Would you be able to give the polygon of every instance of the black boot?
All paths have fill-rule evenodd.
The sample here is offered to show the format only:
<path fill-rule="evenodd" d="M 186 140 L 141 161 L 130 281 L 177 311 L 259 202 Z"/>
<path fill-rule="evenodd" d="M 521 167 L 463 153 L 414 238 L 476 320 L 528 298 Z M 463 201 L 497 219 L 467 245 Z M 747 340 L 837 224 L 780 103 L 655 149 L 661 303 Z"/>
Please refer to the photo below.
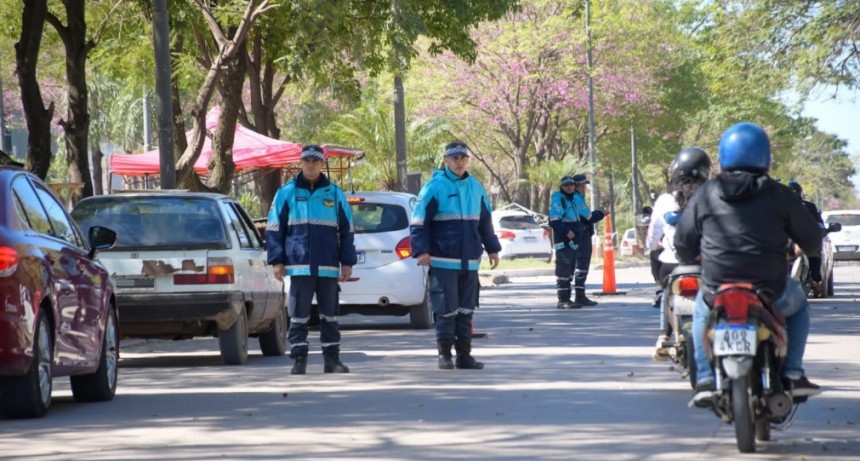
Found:
<path fill-rule="evenodd" d="M 291 375 L 304 375 L 306 372 L 307 360 L 307 356 L 296 356 L 294 364 L 291 370 Z"/>
<path fill-rule="evenodd" d="M 598 304 L 597 302 L 591 300 L 586 297 L 584 289 L 575 289 L 575 298 L 574 303 L 580 304 L 583 306 L 594 306 Z"/>
<path fill-rule="evenodd" d="M 452 343 L 444 341 L 437 341 L 438 357 L 438 368 L 444 370 L 451 370 L 455 368 L 451 351 Z"/>
<path fill-rule="evenodd" d="M 564 301 L 560 300 L 557 304 L 557 309 L 565 310 L 570 309 L 578 309 L 582 307 L 582 305 L 578 303 L 568 300 Z"/>
<path fill-rule="evenodd" d="M 457 352 L 456 363 L 456 368 L 461 369 L 484 369 L 484 364 L 475 360 L 471 355 L 471 339 L 466 339 L 464 340 L 456 340 L 455 347 Z"/>
<path fill-rule="evenodd" d="M 349 368 L 342 363 L 339 359 L 339 353 L 335 352 L 333 353 L 328 353 L 324 354 L 324 373 L 349 373 Z"/>

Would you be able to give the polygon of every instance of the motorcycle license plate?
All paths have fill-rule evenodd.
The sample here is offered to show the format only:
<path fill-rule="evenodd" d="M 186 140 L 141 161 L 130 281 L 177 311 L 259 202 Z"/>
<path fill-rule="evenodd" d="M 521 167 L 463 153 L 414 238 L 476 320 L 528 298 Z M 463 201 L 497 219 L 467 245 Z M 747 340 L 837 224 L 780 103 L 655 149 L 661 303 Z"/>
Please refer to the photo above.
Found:
<path fill-rule="evenodd" d="M 715 326 L 715 335 L 713 343 L 714 356 L 741 355 L 755 356 L 757 343 L 756 329 L 755 325 L 748 325 L 720 324 Z"/>

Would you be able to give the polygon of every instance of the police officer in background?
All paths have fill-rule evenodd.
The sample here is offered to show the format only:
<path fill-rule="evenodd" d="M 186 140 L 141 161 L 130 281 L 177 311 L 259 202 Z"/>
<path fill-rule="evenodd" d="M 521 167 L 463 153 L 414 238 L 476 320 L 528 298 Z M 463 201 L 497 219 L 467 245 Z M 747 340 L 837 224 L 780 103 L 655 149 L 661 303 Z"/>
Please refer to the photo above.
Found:
<path fill-rule="evenodd" d="M 549 213 L 549 224 L 552 229 L 554 247 L 556 259 L 555 270 L 558 302 L 557 309 L 576 309 L 581 308 L 582 304 L 571 301 L 571 281 L 577 258 L 578 241 L 583 232 L 576 210 L 574 202 L 574 190 L 575 182 L 572 176 L 564 176 L 560 181 L 560 188 L 552 194 Z"/>
<path fill-rule="evenodd" d="M 803 204 L 809 211 L 817 221 L 821 229 L 825 229 L 825 225 L 821 213 L 817 207 L 813 202 L 809 201 L 804 198 L 802 186 L 795 179 L 788 182 L 788 186 L 801 200 Z M 810 277 L 812 281 L 812 287 L 816 296 L 820 296 L 820 287 L 822 279 L 821 266 L 821 254 L 820 250 L 815 256 L 808 256 L 810 271 Z"/>
<path fill-rule="evenodd" d="M 471 334 L 473 311 L 478 307 L 478 270 L 482 253 L 486 250 L 492 269 L 498 265 L 501 246 L 493 228 L 490 202 L 482 185 L 467 172 L 470 157 L 467 144 L 455 140 L 446 146 L 444 156 L 444 168 L 434 172 L 433 177 L 420 191 L 418 204 L 413 211 L 410 225 L 412 253 L 420 265 L 429 265 L 430 301 L 435 320 L 439 369 L 482 369 L 485 365 L 471 357 Z M 452 357 L 451 346 L 456 348 L 456 364 Z"/>
<path fill-rule="evenodd" d="M 285 274 L 291 277 L 288 301 L 290 357 L 295 360 L 290 374 L 305 374 L 309 347 L 307 340 L 312 301 L 315 293 L 320 316 L 320 338 L 324 360 L 324 373 L 348 373 L 349 369 L 339 359 L 341 337 L 337 317 L 339 309 L 339 280 L 348 280 L 357 261 L 353 240 L 352 214 L 343 191 L 322 173 L 325 162 L 324 150 L 319 146 L 306 144 L 301 153 L 301 172 L 290 182 L 277 191 L 267 219 L 266 235 L 268 263 L 273 266 L 274 277 L 282 281 Z"/>
<path fill-rule="evenodd" d="M 575 268 L 573 277 L 575 296 L 574 303 L 584 306 L 593 306 L 598 304 L 585 296 L 585 289 L 592 253 L 592 237 L 595 233 L 594 224 L 602 220 L 606 214 L 600 210 L 591 211 L 585 200 L 586 185 L 590 183 L 584 174 L 577 174 L 572 177 L 574 185 L 574 207 L 582 228 L 577 244 Z"/>

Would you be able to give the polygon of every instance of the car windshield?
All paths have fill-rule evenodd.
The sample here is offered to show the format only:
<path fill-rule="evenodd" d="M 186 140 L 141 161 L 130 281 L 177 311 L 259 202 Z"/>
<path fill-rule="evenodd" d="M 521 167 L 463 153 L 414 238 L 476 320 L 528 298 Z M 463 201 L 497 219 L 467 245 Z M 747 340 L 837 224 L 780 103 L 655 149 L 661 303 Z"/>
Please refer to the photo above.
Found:
<path fill-rule="evenodd" d="M 506 216 L 501 218 L 499 222 L 501 229 L 517 230 L 539 229 L 540 227 L 532 216 L 526 215 L 516 215 L 514 216 Z"/>
<path fill-rule="evenodd" d="M 405 229 L 409 226 L 409 220 L 406 211 L 402 206 L 394 204 L 371 203 L 367 202 L 351 203 L 351 210 L 353 217 L 354 232 L 357 234 L 372 233 L 379 233 L 397 231 Z"/>
<path fill-rule="evenodd" d="M 226 237 L 217 202 L 212 200 L 198 198 L 156 197 L 106 197 L 81 201 L 71 213 L 86 234 L 92 226 L 99 225 L 109 228 L 117 233 L 117 241 L 113 249 L 153 248 L 189 248 L 218 245 L 223 248 L 226 244 Z"/>
<path fill-rule="evenodd" d="M 860 214 L 837 214 L 835 215 L 829 215 L 826 220 L 827 224 L 835 223 L 839 223 L 843 226 L 860 226 Z"/>

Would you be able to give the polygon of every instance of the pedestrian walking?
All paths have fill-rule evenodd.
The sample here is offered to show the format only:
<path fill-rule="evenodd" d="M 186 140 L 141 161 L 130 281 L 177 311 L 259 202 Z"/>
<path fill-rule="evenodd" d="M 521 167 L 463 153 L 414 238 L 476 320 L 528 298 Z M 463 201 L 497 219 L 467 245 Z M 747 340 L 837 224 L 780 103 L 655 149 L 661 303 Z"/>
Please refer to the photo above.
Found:
<path fill-rule="evenodd" d="M 482 253 L 485 249 L 492 269 L 497 266 L 501 247 L 493 228 L 490 203 L 483 186 L 467 172 L 470 157 L 468 147 L 464 142 L 454 141 L 446 146 L 444 154 L 444 168 L 434 172 L 433 177 L 420 191 L 418 205 L 413 211 L 411 222 L 411 238 L 412 252 L 420 265 L 429 265 L 430 301 L 435 320 L 439 369 L 482 369 L 485 365 L 471 356 L 471 333 L 473 313 L 478 306 L 478 293 L 479 289 L 478 270 Z M 456 348 L 456 362 L 453 361 L 451 346 Z"/>
<path fill-rule="evenodd" d="M 289 329 L 290 357 L 295 360 L 290 374 L 305 374 L 309 347 L 307 340 L 312 301 L 316 294 L 320 320 L 320 339 L 324 360 L 324 373 L 348 373 L 349 369 L 339 359 L 341 335 L 337 318 L 339 311 L 339 281 L 348 279 L 357 260 L 354 244 L 351 212 L 343 191 L 322 173 L 325 162 L 324 150 L 318 145 L 305 145 L 301 153 L 301 170 L 292 181 L 280 188 L 276 194 L 268 216 L 266 234 L 268 263 L 273 266 L 274 276 L 281 281 L 286 273 L 290 278 L 288 312 L 291 321 Z"/>

